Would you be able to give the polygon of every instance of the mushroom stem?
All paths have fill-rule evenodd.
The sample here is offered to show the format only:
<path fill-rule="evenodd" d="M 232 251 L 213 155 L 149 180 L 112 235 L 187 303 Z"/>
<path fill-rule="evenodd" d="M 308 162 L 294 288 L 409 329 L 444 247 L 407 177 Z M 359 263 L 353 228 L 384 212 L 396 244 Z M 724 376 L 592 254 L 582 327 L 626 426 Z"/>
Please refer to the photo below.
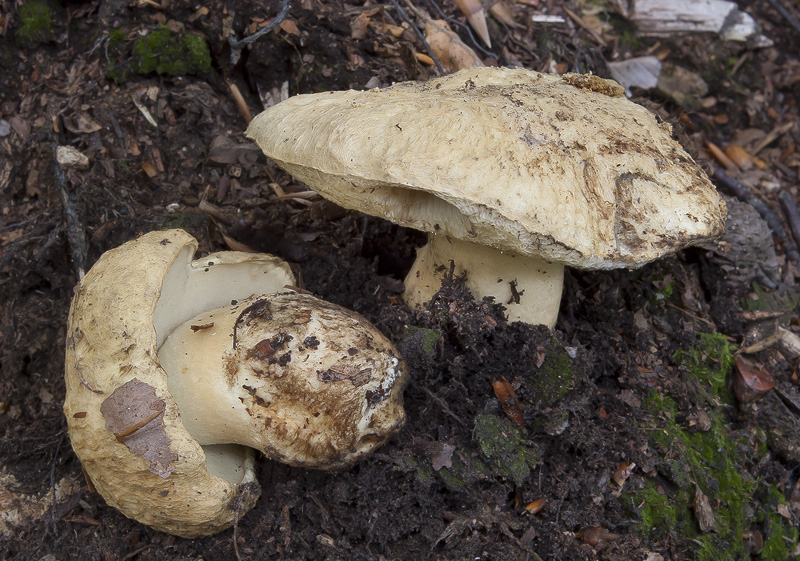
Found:
<path fill-rule="evenodd" d="M 552 329 L 556 323 L 562 290 L 564 265 L 541 259 L 516 255 L 442 235 L 430 234 L 426 245 L 418 249 L 416 260 L 405 280 L 404 299 L 409 306 L 416 309 L 424 309 L 441 286 L 442 268 L 448 269 L 452 260 L 455 274 L 467 273 L 466 286 L 477 300 L 487 296 L 506 306 L 509 322 L 520 321 L 532 324 L 542 324 Z"/>

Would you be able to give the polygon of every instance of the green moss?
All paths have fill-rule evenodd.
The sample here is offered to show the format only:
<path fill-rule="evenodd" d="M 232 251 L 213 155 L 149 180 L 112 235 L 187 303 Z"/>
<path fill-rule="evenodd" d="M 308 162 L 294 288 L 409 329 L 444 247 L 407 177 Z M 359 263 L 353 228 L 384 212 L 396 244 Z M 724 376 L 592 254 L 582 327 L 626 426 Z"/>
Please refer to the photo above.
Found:
<path fill-rule="evenodd" d="M 788 314 L 783 318 L 788 321 L 790 312 L 796 309 L 800 300 L 796 292 L 789 289 L 783 293 L 766 291 L 757 283 L 753 283 L 753 293 L 754 297 L 747 297 L 741 300 L 742 308 L 746 311 L 784 311 Z"/>
<path fill-rule="evenodd" d="M 483 455 L 489 462 L 491 470 L 502 477 L 513 480 L 516 485 L 521 485 L 530 474 L 532 468 L 542 459 L 539 450 L 527 445 L 520 429 L 506 418 L 493 415 L 480 415 L 475 418 L 474 434 Z"/>
<path fill-rule="evenodd" d="M 21 22 L 21 26 L 16 33 L 18 38 L 25 43 L 31 43 L 44 42 L 52 39 L 52 32 L 54 24 L 54 16 L 53 11 L 49 3 L 45 0 L 30 0 L 19 8 L 18 15 Z"/>
<path fill-rule="evenodd" d="M 695 558 L 699 561 L 712 561 L 723 558 L 735 559 L 746 555 L 746 548 L 741 536 L 750 526 L 745 514 L 756 486 L 755 482 L 742 477 L 743 467 L 740 462 L 747 454 L 748 444 L 744 438 L 732 436 L 721 414 L 711 411 L 711 430 L 691 432 L 678 421 L 678 407 L 671 398 L 651 392 L 643 404 L 655 419 L 655 425 L 650 432 L 650 445 L 666 458 L 656 468 L 666 478 L 664 494 L 658 493 L 656 484 L 652 481 L 647 482 L 644 489 L 633 493 L 633 500 L 639 508 L 642 535 L 647 539 L 655 539 L 669 534 L 684 539 L 695 546 Z M 715 533 L 701 534 L 693 509 L 693 502 L 696 487 L 708 496 L 712 504 L 717 505 L 713 510 L 717 528 Z"/>
<path fill-rule="evenodd" d="M 457 452 L 451 459 L 451 467 L 448 468 L 444 467 L 438 470 L 437 474 L 449 489 L 454 490 L 460 490 L 480 480 L 483 475 L 490 471 L 488 467 L 477 458 Z"/>
<path fill-rule="evenodd" d="M 181 38 L 185 51 L 188 55 L 189 73 L 200 74 L 207 74 L 211 69 L 211 58 L 209 49 L 205 39 L 198 35 L 188 34 Z"/>
<path fill-rule="evenodd" d="M 649 279 L 650 284 L 655 288 L 655 293 L 650 297 L 649 302 L 651 306 L 656 307 L 664 304 L 671 299 L 675 289 L 675 283 L 670 276 L 665 278 L 664 275 L 656 274 L 652 274 Z"/>
<path fill-rule="evenodd" d="M 162 25 L 136 41 L 133 47 L 134 67 L 137 72 L 141 74 L 155 73 L 172 75 L 201 74 L 209 71 L 211 64 L 210 54 L 205 40 L 198 36 L 186 35 L 180 37 L 173 34 L 167 27 Z"/>
<path fill-rule="evenodd" d="M 552 406 L 565 396 L 574 387 L 576 374 L 576 367 L 566 351 L 554 338 L 541 351 L 545 358 L 540 367 L 526 376 L 523 382 L 525 393 L 525 400 L 535 408 L 539 410 Z"/>
<path fill-rule="evenodd" d="M 734 363 L 733 353 L 737 348 L 728 342 L 724 335 L 719 333 L 713 334 L 700 333 L 698 339 L 698 345 L 693 349 L 677 351 L 673 356 L 675 362 L 685 367 L 688 373 L 687 381 L 693 389 L 697 390 L 709 403 L 716 403 L 715 397 L 726 403 L 731 403 L 731 396 L 727 386 L 727 377 Z"/>
<path fill-rule="evenodd" d="M 758 516 L 758 521 L 762 524 L 764 540 L 762 548 L 757 552 L 761 561 L 780 561 L 798 558 L 794 553 L 798 547 L 798 528 L 777 512 L 779 505 L 786 505 L 786 501 L 780 490 L 775 485 L 769 485 L 760 493 L 763 506 Z"/>
<path fill-rule="evenodd" d="M 143 74 L 155 73 L 169 75 L 207 74 L 211 69 L 211 56 L 206 40 L 197 35 L 179 35 L 172 33 L 165 25 L 160 25 L 149 33 L 135 41 L 131 49 L 130 62 L 110 71 L 108 76 L 117 81 L 125 81 L 132 73 Z M 117 63 L 127 60 L 126 51 L 126 35 L 118 29 L 108 35 L 107 52 L 111 63 Z"/>
<path fill-rule="evenodd" d="M 123 48 L 127 41 L 127 36 L 123 30 L 119 29 L 114 29 L 108 33 L 106 41 L 106 48 L 111 51 L 118 52 Z"/>
<path fill-rule="evenodd" d="M 646 539 L 657 539 L 659 533 L 678 527 L 676 509 L 671 502 L 670 498 L 658 491 L 658 486 L 652 482 L 647 482 L 644 488 L 635 494 L 636 506 L 640 520 L 641 535 Z"/>
<path fill-rule="evenodd" d="M 415 458 L 408 456 L 410 457 L 404 457 L 403 461 L 407 467 L 415 472 L 416 478 L 421 484 L 428 488 L 433 481 L 433 470 L 422 466 Z M 402 470 L 403 468 L 399 466 L 395 466 L 394 469 L 398 470 Z"/>
<path fill-rule="evenodd" d="M 433 330 L 416 326 L 410 326 L 405 329 L 402 336 L 402 340 L 414 339 L 418 341 L 422 349 L 426 354 L 431 355 L 435 354 L 437 346 L 441 336 L 438 332 Z"/>
<path fill-rule="evenodd" d="M 656 467 L 662 477 L 660 491 L 655 479 L 647 481 L 643 489 L 632 493 L 632 501 L 641 520 L 641 535 L 648 540 L 656 540 L 668 536 L 683 540 L 694 549 L 694 558 L 700 561 L 716 561 L 720 559 L 746 559 L 749 554 L 741 536 L 751 527 L 747 514 L 757 486 L 756 482 L 743 476 L 746 462 L 754 461 L 758 452 L 745 437 L 733 434 L 720 408 L 709 408 L 710 429 L 706 431 L 691 430 L 683 423 L 681 410 L 673 399 L 652 390 L 643 402 L 643 406 L 653 417 L 652 426 L 648 427 L 649 445 L 662 457 Z M 722 335 L 701 333 L 695 348 L 675 353 L 674 358 L 686 371 L 686 378 L 703 387 L 707 398 L 721 398 L 727 394 L 726 380 L 733 365 L 733 348 Z M 697 523 L 693 507 L 694 491 L 699 488 L 711 501 L 717 532 L 702 533 Z"/>

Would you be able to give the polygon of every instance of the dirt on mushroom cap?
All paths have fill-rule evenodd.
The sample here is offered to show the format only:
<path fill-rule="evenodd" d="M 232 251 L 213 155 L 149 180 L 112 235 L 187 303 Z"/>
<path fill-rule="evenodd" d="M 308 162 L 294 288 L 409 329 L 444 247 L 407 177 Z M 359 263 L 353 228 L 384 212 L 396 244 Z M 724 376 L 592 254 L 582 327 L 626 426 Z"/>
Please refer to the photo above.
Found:
<path fill-rule="evenodd" d="M 380 90 L 335 92 L 296 96 L 265 111 L 252 122 L 247 132 L 276 163 L 333 202 L 415 228 L 489 245 L 503 251 L 547 259 L 582 268 L 636 267 L 695 242 L 719 236 L 724 229 L 725 205 L 701 169 L 671 136 L 671 128 L 645 109 L 620 96 L 615 83 L 594 77 L 552 76 L 520 69 L 478 68 L 421 83 L 405 83 Z"/>

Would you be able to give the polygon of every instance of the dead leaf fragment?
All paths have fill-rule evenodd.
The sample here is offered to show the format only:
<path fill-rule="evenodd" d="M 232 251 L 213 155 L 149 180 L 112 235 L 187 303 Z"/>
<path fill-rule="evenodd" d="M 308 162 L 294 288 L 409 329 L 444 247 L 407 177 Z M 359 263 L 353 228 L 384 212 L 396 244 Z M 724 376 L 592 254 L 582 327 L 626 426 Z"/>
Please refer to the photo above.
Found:
<path fill-rule="evenodd" d="M 546 504 L 546 498 L 539 498 L 527 504 L 524 508 L 527 513 L 532 515 L 536 514 L 542 510 Z"/>
<path fill-rule="evenodd" d="M 435 471 L 438 471 L 443 468 L 452 468 L 452 456 L 455 450 L 455 446 L 446 443 L 442 443 L 438 445 L 438 450 L 431 456 L 432 466 Z"/>
<path fill-rule="evenodd" d="M 590 527 L 583 530 L 577 534 L 584 542 L 594 548 L 596 548 L 619 540 L 620 535 L 609 532 L 605 527 Z"/>
<path fill-rule="evenodd" d="M 157 176 L 158 172 L 156 168 L 150 163 L 144 160 L 141 164 L 141 169 L 149 176 L 147 177 L 153 178 Z"/>
<path fill-rule="evenodd" d="M 769 370 L 761 364 L 744 357 L 741 353 L 734 356 L 736 367 L 736 371 L 734 374 L 733 387 L 734 393 L 739 401 L 743 403 L 748 403 L 762 396 L 775 386 L 775 379 Z"/>
<path fill-rule="evenodd" d="M 755 161 L 752 155 L 747 152 L 744 148 L 738 145 L 732 144 L 725 149 L 726 155 L 741 169 L 745 171 L 751 169 L 755 165 Z"/>
<path fill-rule="evenodd" d="M 425 27 L 425 36 L 433 53 L 447 70 L 452 71 L 485 66 L 477 54 L 461 40 L 457 34 L 450 30 L 446 23 L 441 20 L 430 20 Z"/>
<path fill-rule="evenodd" d="M 367 31 L 370 19 L 366 13 L 361 13 L 351 23 L 350 27 L 351 33 L 351 38 L 357 40 L 361 40 L 366 38 Z"/>
<path fill-rule="evenodd" d="M 455 3 L 466 17 L 471 27 L 487 47 L 491 48 L 491 41 L 486 21 L 485 13 L 479 0 L 455 0 Z"/>
<path fill-rule="evenodd" d="M 224 134 L 220 134 L 212 140 L 208 155 L 209 159 L 216 163 L 227 164 L 241 164 L 246 166 L 252 164 L 257 160 L 261 153 L 260 149 L 255 144 L 239 144 Z"/>
<path fill-rule="evenodd" d="M 154 387 L 135 377 L 115 390 L 102 404 L 100 410 L 106 422 L 106 428 L 114 434 L 118 440 L 149 463 L 149 471 L 166 480 L 174 470 L 173 462 L 178 459 L 176 454 L 170 450 L 170 440 L 165 431 L 163 418 L 166 406 L 165 401 L 157 396 Z"/>
<path fill-rule="evenodd" d="M 279 24 L 279 28 L 283 31 L 288 34 L 298 36 L 296 37 L 301 37 L 301 33 L 297 25 L 293 20 L 289 19 L 285 19 Z"/>
<path fill-rule="evenodd" d="M 521 427 L 524 425 L 523 416 L 517 397 L 513 388 L 504 376 L 500 379 L 492 383 L 493 390 L 500 403 L 501 407 L 506 415 L 516 424 Z"/>
<path fill-rule="evenodd" d="M 522 28 L 522 26 L 516 23 L 512 12 L 506 1 L 500 0 L 494 3 L 490 8 L 490 14 L 499 21 L 505 25 L 512 28 Z"/>
<path fill-rule="evenodd" d="M 701 530 L 704 533 L 716 532 L 717 528 L 716 522 L 710 502 L 707 496 L 701 491 L 700 486 L 696 487 L 693 502 L 693 507 L 696 519 Z"/>
<path fill-rule="evenodd" d="M 622 461 L 617 467 L 612 477 L 616 484 L 621 488 L 629 477 L 636 466 L 636 463 L 626 461 Z"/>

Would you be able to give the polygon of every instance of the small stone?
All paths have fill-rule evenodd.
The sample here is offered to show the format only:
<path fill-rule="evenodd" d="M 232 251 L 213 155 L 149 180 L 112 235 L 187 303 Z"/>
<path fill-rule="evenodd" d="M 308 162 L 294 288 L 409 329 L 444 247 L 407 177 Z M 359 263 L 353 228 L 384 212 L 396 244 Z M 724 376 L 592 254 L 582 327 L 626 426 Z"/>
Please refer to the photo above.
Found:
<path fill-rule="evenodd" d="M 69 146 L 58 146 L 56 156 L 60 166 L 66 169 L 89 169 L 89 158 L 73 147 Z"/>

